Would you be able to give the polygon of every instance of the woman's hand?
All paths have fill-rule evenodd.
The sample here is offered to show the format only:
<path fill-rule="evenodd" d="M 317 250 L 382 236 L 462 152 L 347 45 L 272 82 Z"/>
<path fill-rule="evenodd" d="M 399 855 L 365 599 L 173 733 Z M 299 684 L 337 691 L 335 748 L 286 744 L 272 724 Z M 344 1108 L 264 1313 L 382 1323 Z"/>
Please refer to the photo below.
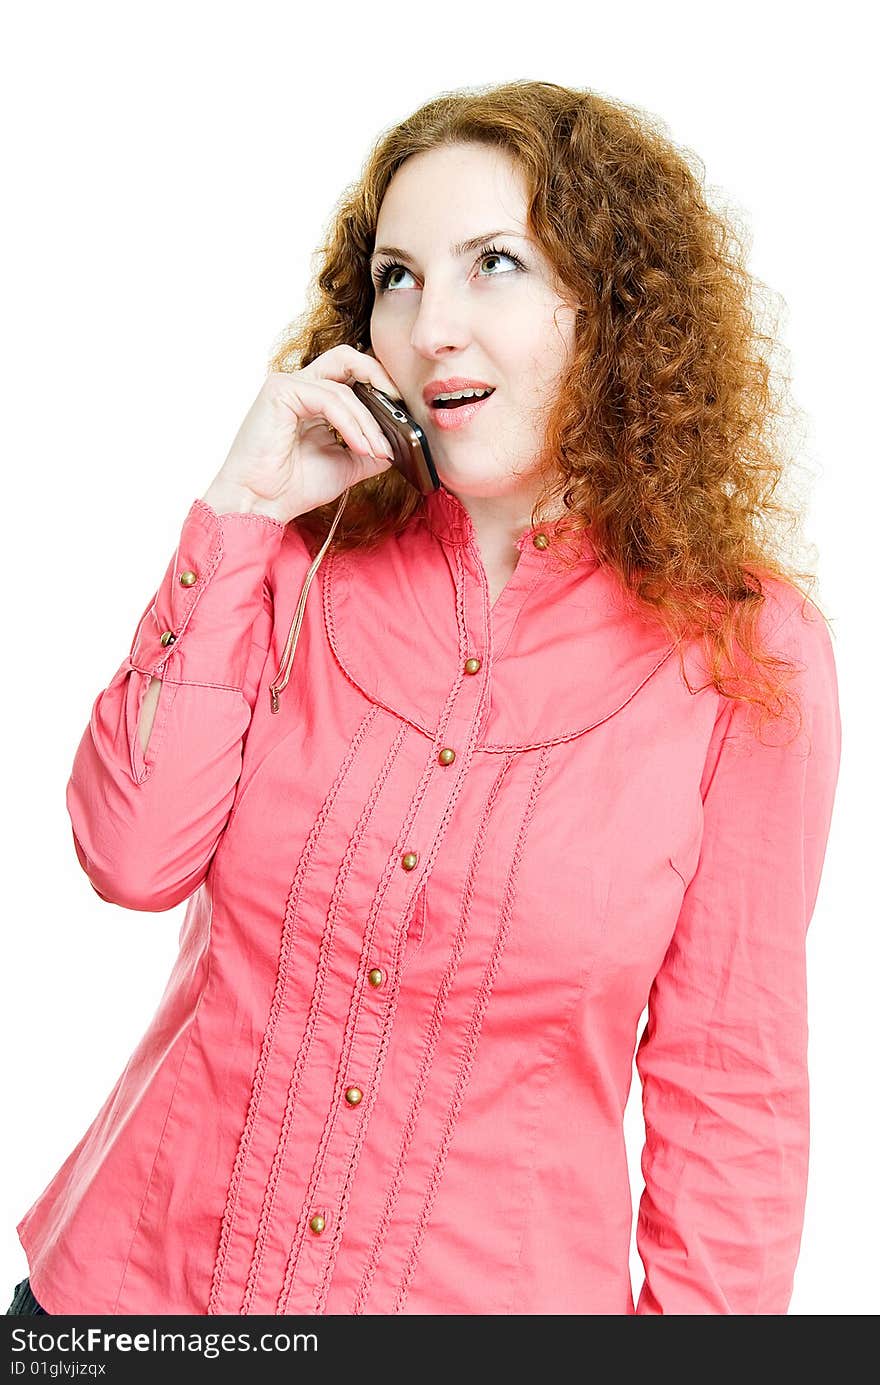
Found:
<path fill-rule="evenodd" d="M 226 459 L 203 499 L 216 510 L 266 514 L 284 523 L 338 497 L 346 488 L 389 469 L 392 450 L 376 420 L 349 387 L 349 380 L 363 380 L 395 398 L 402 397 L 395 383 L 375 358 L 345 344 L 328 350 L 298 372 L 270 372 L 241 425 Z M 345 447 L 334 439 L 332 429 L 345 439 Z"/>

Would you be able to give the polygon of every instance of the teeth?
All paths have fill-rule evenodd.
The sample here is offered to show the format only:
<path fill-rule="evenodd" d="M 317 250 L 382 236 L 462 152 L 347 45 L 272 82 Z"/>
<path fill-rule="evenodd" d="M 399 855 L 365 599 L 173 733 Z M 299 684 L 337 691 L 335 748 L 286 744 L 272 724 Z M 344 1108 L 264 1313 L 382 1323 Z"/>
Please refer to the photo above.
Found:
<path fill-rule="evenodd" d="M 435 403 L 439 400 L 446 400 L 477 397 L 484 397 L 491 393 L 491 389 L 479 390 L 470 389 L 449 393 L 441 394 L 435 397 L 434 401 Z"/>

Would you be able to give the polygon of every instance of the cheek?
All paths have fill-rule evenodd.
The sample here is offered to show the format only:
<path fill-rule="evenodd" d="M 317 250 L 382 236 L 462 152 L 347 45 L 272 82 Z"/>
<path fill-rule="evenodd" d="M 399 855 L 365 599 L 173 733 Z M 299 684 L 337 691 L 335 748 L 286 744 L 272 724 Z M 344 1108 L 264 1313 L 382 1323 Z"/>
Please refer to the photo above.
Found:
<path fill-rule="evenodd" d="M 554 323 L 551 309 L 546 304 L 542 313 L 536 314 L 533 304 L 530 312 L 506 315 L 502 330 L 496 334 L 497 349 L 495 359 L 503 378 L 518 381 L 524 391 L 538 389 L 542 391 L 558 380 L 570 358 L 574 343 L 573 329 L 569 330 L 560 315 L 559 325 Z"/>
<path fill-rule="evenodd" d="M 387 332 L 383 326 L 382 315 L 374 309 L 370 316 L 369 323 L 369 336 L 374 349 L 377 351 L 382 347 L 387 337 Z"/>
<path fill-rule="evenodd" d="M 537 371 L 544 386 L 557 386 L 570 361 L 574 346 L 573 335 L 570 337 L 559 332 L 551 324 L 544 338 L 540 355 L 537 361 Z"/>
<path fill-rule="evenodd" d="M 545 299 L 539 304 L 533 304 L 532 330 L 530 343 L 535 375 L 542 383 L 547 384 L 557 381 L 571 358 L 574 349 L 576 336 L 576 316 L 575 311 L 555 298 Z"/>
<path fill-rule="evenodd" d="M 413 354 L 409 338 L 409 328 L 404 326 L 402 320 L 395 322 L 393 314 L 378 310 L 371 316 L 369 328 L 370 340 L 376 357 L 390 376 L 404 389 L 408 374 L 413 368 Z"/>

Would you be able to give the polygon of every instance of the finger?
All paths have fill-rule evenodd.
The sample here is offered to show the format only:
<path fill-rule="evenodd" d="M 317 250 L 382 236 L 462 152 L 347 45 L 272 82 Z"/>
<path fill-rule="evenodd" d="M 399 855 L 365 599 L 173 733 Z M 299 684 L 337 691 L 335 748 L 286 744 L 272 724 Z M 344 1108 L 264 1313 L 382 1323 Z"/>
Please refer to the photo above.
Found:
<path fill-rule="evenodd" d="M 356 468 L 355 479 L 350 484 L 357 484 L 357 482 L 379 474 L 391 468 L 393 464 L 390 460 L 349 454 L 350 465 Z"/>
<path fill-rule="evenodd" d="M 343 445 L 360 455 L 367 455 L 374 459 L 389 459 L 387 443 L 383 443 L 377 451 L 371 438 L 366 435 L 353 411 L 347 406 L 345 401 L 316 386 L 314 392 L 308 391 L 312 398 L 303 398 L 304 409 L 310 417 L 322 419 Z"/>
<path fill-rule="evenodd" d="M 360 427 L 370 441 L 371 450 L 378 455 L 391 457 L 393 454 L 389 442 L 379 424 L 366 406 L 359 401 L 350 386 L 333 380 L 326 380 L 321 382 L 326 389 L 338 394 L 345 405 L 351 408 Z"/>
<path fill-rule="evenodd" d="M 372 451 L 369 441 L 347 407 L 343 398 L 335 396 L 327 387 L 327 382 L 309 382 L 300 375 L 289 399 L 299 420 L 325 424 L 340 445 L 359 453 Z"/>
<path fill-rule="evenodd" d="M 369 349 L 362 350 L 346 345 L 336 348 L 342 355 L 349 378 L 364 380 L 395 399 L 402 400 L 402 395 L 395 382 Z"/>

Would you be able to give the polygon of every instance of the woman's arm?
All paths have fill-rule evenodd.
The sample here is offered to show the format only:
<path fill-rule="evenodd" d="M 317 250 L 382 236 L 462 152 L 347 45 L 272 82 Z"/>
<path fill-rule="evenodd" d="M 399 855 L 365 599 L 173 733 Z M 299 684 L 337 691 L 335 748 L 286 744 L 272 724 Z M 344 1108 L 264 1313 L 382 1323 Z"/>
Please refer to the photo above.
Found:
<path fill-rule="evenodd" d="M 795 683 L 803 708 L 803 729 L 793 742 L 793 725 L 764 728 L 762 745 L 746 727 L 743 704 L 722 703 L 703 777 L 704 828 L 699 861 L 688 886 L 672 941 L 650 991 L 648 1021 L 635 1057 L 642 1084 L 646 1138 L 641 1165 L 646 1185 L 638 1208 L 637 1243 L 646 1274 L 636 1313 L 766 1315 L 787 1313 L 800 1245 L 808 1172 L 809 1110 L 805 939 L 819 887 L 839 769 L 841 735 L 835 666 L 829 634 L 820 612 L 794 595 L 773 647 L 803 665 Z"/>
<path fill-rule="evenodd" d="M 219 515 L 207 502 L 197 499 L 186 517 L 177 548 L 160 586 L 139 621 L 128 657 L 96 700 L 75 757 L 66 797 L 78 859 L 99 896 L 130 909 L 161 912 L 191 895 L 204 878 L 229 815 L 241 769 L 243 746 L 271 641 L 274 608 L 268 578 L 287 526 L 267 516 L 241 513 Z M 303 574 L 311 561 L 301 539 Z"/>
<path fill-rule="evenodd" d="M 242 496 L 232 496 L 214 482 L 201 499 L 213 509 L 218 516 L 256 511 L 256 505 Z M 155 717 L 162 685 L 162 678 L 152 677 L 144 695 L 139 725 L 139 733 L 142 751 L 145 755 L 148 746 L 150 734 Z"/>

